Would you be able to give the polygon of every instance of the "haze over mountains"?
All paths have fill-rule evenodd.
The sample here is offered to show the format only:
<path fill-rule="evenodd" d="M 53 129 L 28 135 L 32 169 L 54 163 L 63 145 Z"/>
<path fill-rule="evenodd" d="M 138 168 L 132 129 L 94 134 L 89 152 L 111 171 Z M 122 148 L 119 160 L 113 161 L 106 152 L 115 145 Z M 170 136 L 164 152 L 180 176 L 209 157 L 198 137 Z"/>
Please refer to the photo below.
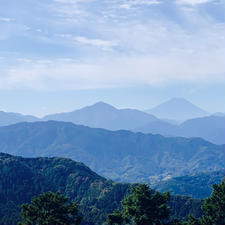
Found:
<path fill-rule="evenodd" d="M 218 116 L 225 117 L 225 113 L 218 112 L 213 114 L 214 116 Z"/>
<path fill-rule="evenodd" d="M 81 211 L 85 214 L 83 225 L 91 225 L 102 224 L 105 220 L 107 214 L 120 206 L 120 202 L 130 189 L 131 184 L 125 184 L 115 183 L 115 181 L 135 183 L 140 182 L 147 182 L 160 191 L 171 190 L 173 194 L 187 195 L 192 196 L 175 196 L 171 198 L 172 215 L 185 219 L 188 213 L 193 213 L 198 216 L 202 214 L 200 207 L 202 200 L 195 200 L 190 198 L 204 198 L 209 196 L 212 190 L 211 185 L 219 182 L 224 178 L 225 158 L 225 145 L 217 145 L 212 143 L 224 144 L 225 124 L 225 117 L 222 112 L 209 116 L 189 119 L 179 124 L 173 121 L 169 109 L 168 113 L 169 117 L 160 119 L 153 115 L 134 109 L 118 109 L 106 103 L 99 102 L 93 105 L 72 112 L 49 115 L 41 119 L 31 116 L 25 116 L 20 114 L 0 112 L 0 119 L 0 152 L 16 155 L 12 156 L 0 153 L 0 225 L 16 224 L 19 218 L 19 205 L 24 202 L 29 202 L 30 198 L 48 190 L 54 191 L 59 190 L 71 199 L 79 202 Z M 193 109 L 194 105 L 178 100 L 187 105 L 186 110 L 191 106 L 189 115 L 200 115 Z M 64 157 L 62 158 L 51 158 L 25 159 L 14 156 L 32 157 Z M 170 102 L 178 101 L 177 100 L 172 100 L 165 104 L 165 112 Z M 177 110 L 181 113 L 179 102 Z M 82 163 L 73 162 L 71 158 Z M 90 167 L 94 172 L 81 163 Z M 106 180 L 103 176 L 114 181 Z M 180 136 L 192 137 L 194 138 L 185 138 Z M 164 106 L 158 107 L 162 110 Z M 86 126 L 76 124 L 85 124 Z"/>
<path fill-rule="evenodd" d="M 183 98 L 173 98 L 151 109 L 146 111 L 147 112 L 156 116 L 159 118 L 170 119 L 170 120 L 181 121 L 187 120 L 193 118 L 199 117 L 203 117 L 209 115 L 209 113 L 196 106 L 190 102 Z"/>
<path fill-rule="evenodd" d="M 210 196 L 212 183 L 220 183 L 224 176 L 225 164 L 225 48 L 224 44 L 225 30 L 225 0 L 37 0 L 1 1 L 0 12 L 0 106 L 0 225 L 18 225 L 20 209 L 19 204 L 30 202 L 31 198 L 47 191 L 59 191 L 71 200 L 79 202 L 79 211 L 85 216 L 81 225 L 106 225 L 106 216 L 116 208 L 121 209 L 120 201 L 130 192 L 130 188 L 140 182 L 163 191 L 171 190 L 171 220 L 177 218 L 186 220 L 190 213 L 197 217 L 202 215 L 201 206 L 204 198 Z M 163 200 L 158 194 L 152 200 L 141 201 L 144 211 L 133 205 L 139 215 L 130 221 L 130 225 L 167 224 L 171 225 L 186 224 L 186 222 L 170 221 L 160 221 L 150 222 L 155 216 L 164 217 L 167 210 L 161 213 L 153 206 L 161 209 Z M 206 221 L 191 220 L 190 224 L 202 223 L 206 225 L 211 225 Z M 59 225 L 60 223 L 44 222 L 38 225 Z M 1 111 L 4 109 L 15 111 L 11 113 Z M 225 204 L 221 211 L 224 218 Z M 216 202 L 212 202 L 211 207 L 216 207 Z M 225 189 L 222 196 L 225 203 Z M 128 202 L 135 204 L 137 199 Z M 149 222 L 142 222 L 149 217 Z M 178 96 L 187 98 L 172 98 Z M 225 221 L 219 223 L 225 225 Z"/>
<path fill-rule="evenodd" d="M 21 122 L 32 122 L 40 120 L 36 117 L 29 115 L 24 115 L 17 113 L 8 112 L 0 111 L 0 126 L 5 126 Z"/>
<path fill-rule="evenodd" d="M 139 132 L 156 134 L 160 134 L 165 136 L 169 136 L 192 137 L 200 137 L 216 144 L 225 144 L 225 117 L 221 116 L 206 116 L 208 117 L 197 118 L 188 120 L 178 125 L 174 125 L 164 121 L 156 121 L 148 124 L 142 127 L 140 127 L 134 130 L 134 131 Z"/>
<path fill-rule="evenodd" d="M 42 119 L 47 120 L 53 120 L 71 122 L 78 124 L 86 125 L 92 127 L 99 127 L 109 129 L 122 129 L 130 129 L 134 128 L 141 127 L 141 124 L 148 122 L 154 122 L 158 120 L 163 119 L 163 121 L 171 121 L 171 123 L 183 121 L 194 118 L 208 116 L 209 113 L 201 109 L 183 98 L 173 98 L 168 101 L 161 104 L 157 106 L 150 110 L 147 110 L 145 114 L 142 111 L 133 109 L 118 109 L 108 104 L 103 102 L 99 102 L 93 105 L 85 107 L 81 109 L 70 112 L 64 113 L 60 113 L 46 116 Z M 137 120 L 136 124 L 132 119 Z"/>
<path fill-rule="evenodd" d="M 162 119 L 160 119 L 151 114 L 134 109 L 118 109 L 104 102 L 99 102 L 93 105 L 85 107 L 81 109 L 70 112 L 61 113 L 44 116 L 42 119 L 31 116 L 25 116 L 20 114 L 0 112 L 0 126 L 9 125 L 22 122 L 46 121 L 50 120 L 70 122 L 95 128 L 102 128 L 110 130 L 130 130 L 136 132 L 140 132 L 156 134 L 160 134 L 166 136 L 177 137 L 175 136 L 188 137 L 200 137 L 216 144 L 225 144 L 225 117 L 223 113 L 216 113 L 212 116 L 201 117 L 190 119 L 179 124 L 171 119 L 177 118 L 178 120 L 177 114 L 182 115 L 186 115 L 186 117 L 198 116 L 208 114 L 183 98 L 176 98 L 168 101 L 153 109 L 152 111 L 161 111 L 169 116 Z"/>
<path fill-rule="evenodd" d="M 0 127 L 0 146 L 1 152 L 27 157 L 50 156 L 61 156 L 70 158 L 84 163 L 96 172 L 103 176 L 117 181 L 134 182 L 138 182 L 143 181 L 148 182 L 152 182 L 170 177 L 219 170 L 225 168 L 225 145 L 218 146 L 198 138 L 186 139 L 188 138 L 168 138 L 158 135 L 135 133 L 128 131 L 110 131 L 102 129 L 96 129 L 63 122 L 50 121 L 48 122 L 22 123 L 5 127 Z"/>
<path fill-rule="evenodd" d="M 138 110 L 132 109 L 118 109 L 110 105 L 103 102 L 99 102 L 91 106 L 88 106 L 79 110 L 76 110 L 72 112 L 49 115 L 43 118 L 43 120 L 52 120 L 59 121 L 72 122 L 76 124 L 79 124 L 97 128 L 103 128 L 111 130 L 115 130 L 124 129 L 128 130 L 133 129 L 150 122 L 159 120 L 154 116 L 144 112 Z"/>

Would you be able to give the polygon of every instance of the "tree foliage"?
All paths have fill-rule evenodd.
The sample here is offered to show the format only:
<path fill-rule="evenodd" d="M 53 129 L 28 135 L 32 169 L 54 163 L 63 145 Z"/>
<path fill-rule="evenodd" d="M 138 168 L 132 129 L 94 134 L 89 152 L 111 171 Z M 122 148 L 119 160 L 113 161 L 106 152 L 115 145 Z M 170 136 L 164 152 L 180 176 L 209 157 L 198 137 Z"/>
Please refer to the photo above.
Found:
<path fill-rule="evenodd" d="M 68 203 L 68 198 L 62 195 L 58 192 L 55 193 L 51 192 L 46 192 L 32 199 L 30 204 L 24 204 L 21 206 L 22 210 L 21 212 L 22 220 L 18 225 L 51 225 L 55 224 L 60 225 L 80 225 L 82 217 L 79 214 L 78 207 L 77 203 Z"/>
<path fill-rule="evenodd" d="M 213 192 L 211 196 L 205 200 L 203 205 L 202 208 L 205 214 L 202 219 L 202 224 L 207 225 L 224 225 L 225 223 L 225 181 L 224 181 L 220 184 L 214 184 L 213 187 Z"/>
<path fill-rule="evenodd" d="M 204 213 L 204 215 L 199 219 L 192 217 L 190 217 L 188 224 L 189 225 L 225 225 L 225 181 L 224 181 L 220 184 L 214 184 L 213 187 L 213 191 L 210 197 L 205 200 L 202 206 L 202 209 Z"/>
<path fill-rule="evenodd" d="M 113 224 L 118 224 L 126 223 L 138 225 L 155 225 L 153 224 L 159 225 L 169 218 L 170 210 L 167 204 L 169 200 L 170 196 L 168 192 L 163 194 L 156 191 L 151 190 L 146 184 L 141 184 L 136 187 L 132 188 L 130 195 L 125 198 L 122 202 L 122 212 L 116 211 L 112 214 L 108 214 L 108 224 L 112 225 Z"/>
<path fill-rule="evenodd" d="M 131 193 L 131 187 L 135 185 L 123 183 L 118 183 L 107 180 L 99 176 L 84 165 L 84 164 L 75 162 L 69 159 L 61 158 L 24 158 L 12 156 L 6 154 L 0 153 L 0 225 L 15 225 L 21 220 L 20 213 L 20 205 L 31 201 L 32 197 L 40 195 L 41 193 L 51 191 L 55 193 L 58 189 L 62 195 L 68 196 L 70 202 L 79 202 L 79 209 L 83 216 L 82 225 L 90 225 L 103 224 L 107 217 L 107 214 L 112 212 L 116 209 L 121 209 L 121 202 L 127 195 Z M 193 214 L 196 218 L 200 215 L 197 213 L 200 208 L 201 202 L 192 198 L 183 196 L 171 196 L 169 203 L 171 210 L 171 219 L 175 218 L 186 219 L 188 214 Z"/>
<path fill-rule="evenodd" d="M 107 219 L 107 224 L 112 225 L 119 225 L 123 224 L 124 220 L 122 213 L 123 212 L 118 211 L 120 210 L 115 210 L 114 213 L 110 214 L 108 214 Z"/>

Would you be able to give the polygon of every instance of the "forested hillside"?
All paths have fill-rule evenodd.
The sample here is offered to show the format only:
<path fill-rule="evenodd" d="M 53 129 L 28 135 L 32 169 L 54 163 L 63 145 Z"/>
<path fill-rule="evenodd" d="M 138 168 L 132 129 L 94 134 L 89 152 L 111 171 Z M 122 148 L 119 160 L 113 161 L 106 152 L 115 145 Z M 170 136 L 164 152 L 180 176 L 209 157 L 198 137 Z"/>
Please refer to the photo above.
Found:
<path fill-rule="evenodd" d="M 112 182 L 103 178 L 92 171 L 82 163 L 75 162 L 69 159 L 61 158 L 36 158 L 32 159 L 26 158 L 16 157 L 1 153 L 0 156 L 0 225 L 15 225 L 17 220 L 19 219 L 19 205 L 23 203 L 29 202 L 32 197 L 38 195 L 43 192 L 50 191 L 58 191 L 67 196 L 73 201 L 78 201 L 82 213 L 84 217 L 83 224 L 93 225 L 94 224 L 102 224 L 106 219 L 106 214 L 121 206 L 120 205 L 120 201 L 129 193 L 131 185 Z M 193 213 L 198 217 L 201 213 L 200 206 L 202 202 L 199 200 L 194 200 L 189 197 L 172 197 L 170 203 L 172 211 L 172 217 L 187 218 L 188 213 Z"/>

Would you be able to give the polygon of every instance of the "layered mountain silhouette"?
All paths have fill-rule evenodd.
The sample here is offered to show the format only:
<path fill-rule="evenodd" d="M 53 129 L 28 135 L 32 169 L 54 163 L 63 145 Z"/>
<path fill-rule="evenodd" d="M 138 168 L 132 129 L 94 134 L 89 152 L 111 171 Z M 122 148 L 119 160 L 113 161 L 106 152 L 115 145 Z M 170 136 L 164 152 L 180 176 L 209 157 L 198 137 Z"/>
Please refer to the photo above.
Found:
<path fill-rule="evenodd" d="M 198 118 L 186 121 L 180 125 L 181 131 L 181 136 L 190 137 L 201 137 L 214 143 L 221 144 L 225 144 L 225 117 L 212 116 L 208 117 Z"/>
<path fill-rule="evenodd" d="M 49 115 L 43 118 L 43 120 L 51 120 L 68 122 L 72 122 L 76 124 L 86 125 L 87 126 L 97 128 L 103 128 L 111 130 L 127 129 L 128 130 L 133 129 L 150 122 L 159 120 L 154 116 L 144 112 L 138 110 L 132 109 L 118 109 L 110 105 L 103 102 L 99 102 L 95 104 L 90 106 L 88 106 L 83 108 L 72 112 L 62 113 L 57 114 Z"/>
<path fill-rule="evenodd" d="M 173 120 L 179 121 L 183 121 L 194 118 L 199 117 L 203 117 L 209 115 L 209 113 L 196 106 L 190 102 L 183 98 L 173 98 L 151 109 L 146 111 L 147 112 L 156 116 L 159 118 L 163 118 Z"/>
<path fill-rule="evenodd" d="M 24 115 L 17 113 L 8 112 L 0 111 L 0 126 L 5 126 L 18 123 L 23 122 L 32 122 L 40 120 L 36 117 L 29 115 Z"/>
<path fill-rule="evenodd" d="M 139 132 L 156 134 L 160 134 L 165 136 L 200 137 L 216 144 L 225 144 L 225 116 L 221 113 L 217 113 L 211 116 L 201 117 L 187 120 L 180 124 L 177 123 L 170 119 L 160 119 L 147 113 L 133 109 L 118 109 L 110 105 L 103 102 L 98 102 L 96 104 L 71 112 L 48 115 L 41 119 L 31 116 L 27 116 L 16 113 L 12 113 L 0 112 L 0 126 L 5 126 L 22 122 L 46 121 L 51 120 L 67 122 L 71 122 L 75 124 L 83 125 L 95 128 L 102 128 L 110 130 L 131 130 L 135 132 Z M 185 114 L 181 111 L 183 110 L 190 112 L 192 109 L 192 113 L 189 113 L 189 117 L 205 114 L 208 114 L 200 110 L 191 103 L 184 99 L 173 99 L 158 107 L 163 110 L 165 107 L 165 114 L 169 109 L 168 118 L 173 114 L 176 118 L 178 120 L 177 114 L 181 115 Z"/>
<path fill-rule="evenodd" d="M 198 137 L 200 137 L 216 144 L 225 144 L 225 117 L 221 116 L 210 116 L 199 118 L 190 119 L 180 124 L 176 124 L 173 120 L 165 119 L 159 119 L 152 115 L 133 109 L 118 109 L 108 104 L 101 102 L 95 104 L 72 112 L 55 114 L 44 117 L 43 120 L 51 120 L 69 122 L 84 125 L 95 128 L 103 128 L 111 130 L 118 130 L 122 129 L 127 130 L 132 130 L 135 132 L 140 132 L 156 134 L 160 134 L 166 136 Z M 179 120 L 178 115 L 187 115 L 191 118 L 195 116 L 206 115 L 207 113 L 186 100 L 177 98 L 169 101 L 168 102 L 157 107 L 165 113 L 165 118 L 167 118 Z M 174 114 L 174 118 L 170 116 Z M 166 115 L 168 112 L 168 118 Z"/>
<path fill-rule="evenodd" d="M 193 137 L 200 137 L 216 144 L 225 144 L 225 117 L 221 116 L 206 116 L 208 117 L 197 118 L 188 120 L 184 122 L 179 125 L 173 125 L 167 122 L 163 121 L 156 121 L 148 124 L 142 127 L 136 129 L 133 131 L 137 131 L 141 132 L 146 133 L 160 134 L 166 136 L 170 136 Z"/>
<path fill-rule="evenodd" d="M 83 215 L 82 225 L 92 225 L 103 224 L 106 220 L 106 215 L 111 212 L 120 207 L 120 202 L 130 191 L 131 185 L 112 182 L 96 174 L 83 164 L 64 158 L 22 158 L 0 153 L 0 225 L 6 225 L 16 224 L 20 218 L 19 214 L 21 210 L 19 206 L 23 203 L 29 203 L 34 196 L 37 196 L 43 192 L 51 191 L 55 192 L 60 190 L 60 193 L 69 197 L 69 200 L 78 202 L 80 210 Z M 171 216 L 174 217 L 187 218 L 188 214 L 193 214 L 199 217 L 201 201 L 192 199 L 190 197 L 176 196 L 172 196 L 169 204 L 171 208 Z"/>
<path fill-rule="evenodd" d="M 218 170 L 225 168 L 225 145 L 218 146 L 199 138 L 168 138 L 158 135 L 135 133 L 127 131 L 110 131 L 102 129 L 96 129 L 83 126 L 78 126 L 71 123 L 49 121 L 47 122 L 22 123 L 5 127 L 0 127 L 0 147 L 1 151 L 6 153 L 28 157 L 49 156 L 61 156 L 70 158 L 84 163 L 96 172 L 105 177 L 124 182 L 140 182 L 138 181 L 154 182 L 165 178 L 169 176 L 178 176 Z"/>

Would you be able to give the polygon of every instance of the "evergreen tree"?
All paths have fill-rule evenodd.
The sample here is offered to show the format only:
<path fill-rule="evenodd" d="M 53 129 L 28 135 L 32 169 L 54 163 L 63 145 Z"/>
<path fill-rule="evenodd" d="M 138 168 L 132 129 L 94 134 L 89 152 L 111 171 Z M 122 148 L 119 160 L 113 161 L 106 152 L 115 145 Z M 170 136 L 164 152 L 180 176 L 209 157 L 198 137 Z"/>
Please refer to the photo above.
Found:
<path fill-rule="evenodd" d="M 122 214 L 119 210 L 115 210 L 114 213 L 110 214 L 109 213 L 107 217 L 107 221 L 106 223 L 110 225 L 122 225 L 124 221 L 123 215 Z"/>
<path fill-rule="evenodd" d="M 202 225 L 201 220 L 201 219 L 193 217 L 192 215 L 189 216 L 188 225 Z"/>
<path fill-rule="evenodd" d="M 188 224 L 184 221 L 182 221 L 178 219 L 174 219 L 174 220 L 166 222 L 165 225 L 186 225 Z M 195 225 L 197 225 L 196 223 Z"/>
<path fill-rule="evenodd" d="M 163 224 L 163 222 L 169 218 L 170 211 L 167 204 L 169 200 L 170 196 L 168 192 L 161 195 L 159 192 L 151 190 L 146 184 L 140 184 L 131 190 L 131 194 L 125 198 L 122 202 L 122 211 L 120 212 L 116 211 L 112 214 L 108 214 L 108 224 L 115 224 L 119 225 L 123 223 L 127 223 L 137 225 L 159 225 Z"/>
<path fill-rule="evenodd" d="M 30 204 L 24 204 L 21 206 L 22 210 L 21 212 L 22 220 L 18 225 L 79 225 L 81 222 L 81 217 L 78 211 L 78 205 L 75 203 L 68 203 L 68 198 L 62 195 L 58 192 L 55 193 L 51 192 L 46 192 L 32 199 Z"/>
<path fill-rule="evenodd" d="M 204 214 L 201 219 L 197 219 L 191 216 L 188 221 L 188 225 L 225 225 L 225 181 L 224 181 L 220 184 L 214 184 L 213 187 L 213 191 L 210 197 L 205 200 L 202 206 L 202 211 L 203 209 Z"/>
<path fill-rule="evenodd" d="M 207 225 L 225 225 L 225 181 L 224 181 L 220 184 L 214 184 L 213 187 L 213 191 L 211 196 L 204 201 L 202 208 L 205 214 L 202 219 L 202 224 Z"/>

